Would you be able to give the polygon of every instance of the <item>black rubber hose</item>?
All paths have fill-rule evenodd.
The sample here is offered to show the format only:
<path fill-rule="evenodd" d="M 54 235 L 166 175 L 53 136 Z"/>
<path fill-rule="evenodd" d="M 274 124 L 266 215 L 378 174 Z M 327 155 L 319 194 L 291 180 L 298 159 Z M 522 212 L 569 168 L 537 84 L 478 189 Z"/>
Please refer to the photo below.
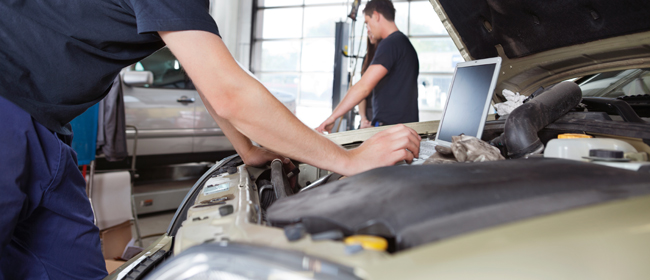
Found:
<path fill-rule="evenodd" d="M 592 107 L 598 107 L 599 105 L 607 109 L 609 109 L 615 112 L 626 122 L 639 123 L 648 123 L 639 117 L 631 106 L 626 102 L 622 100 L 610 98 L 596 97 L 585 97 L 582 99 L 582 103 L 586 104 L 588 109 Z"/>
<path fill-rule="evenodd" d="M 283 165 L 282 160 L 276 159 L 271 162 L 271 183 L 273 186 L 274 191 L 277 199 L 292 195 L 293 191 L 291 188 L 289 181 L 286 175 L 283 171 Z"/>
<path fill-rule="evenodd" d="M 504 134 L 499 139 L 504 142 L 508 152 L 508 157 L 513 158 L 520 158 L 526 155 L 543 151 L 544 145 L 536 134 L 543 128 L 561 117 L 577 106 L 581 102 L 582 94 L 580 87 L 573 82 L 566 81 L 556 85 L 537 96 L 530 101 L 513 110 L 506 120 L 504 128 Z"/>

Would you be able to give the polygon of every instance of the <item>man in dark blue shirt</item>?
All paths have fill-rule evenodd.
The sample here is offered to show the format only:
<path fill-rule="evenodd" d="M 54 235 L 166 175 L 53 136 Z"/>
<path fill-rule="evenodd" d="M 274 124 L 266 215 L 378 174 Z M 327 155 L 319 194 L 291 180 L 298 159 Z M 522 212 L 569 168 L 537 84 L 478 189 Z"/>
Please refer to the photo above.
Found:
<path fill-rule="evenodd" d="M 220 38 L 217 26 L 208 11 L 209 0 L 12 0 L 0 2 L 0 116 L 3 130 L 0 136 L 0 231 L 0 279 L 102 279 L 106 274 L 97 228 L 93 223 L 93 215 L 85 190 L 85 183 L 77 165 L 76 155 L 70 146 L 72 132 L 68 122 L 105 97 L 113 80 L 122 68 L 137 62 L 165 45 L 173 52 L 190 76 L 208 109 L 247 165 L 262 165 L 275 158 L 288 157 L 345 175 L 351 175 L 376 167 L 389 165 L 418 156 L 419 136 L 411 129 L 400 127 L 382 132 L 354 150 L 345 150 L 305 126 L 258 82 L 239 67 Z M 265 147 L 254 146 L 251 139 Z M 401 143 L 405 136 L 410 143 Z"/>
<path fill-rule="evenodd" d="M 335 120 L 350 110 L 372 92 L 372 103 L 373 109 L 372 126 L 387 125 L 402 123 L 415 122 L 419 121 L 417 78 L 419 74 L 419 61 L 415 50 L 407 36 L 400 32 L 394 22 L 395 10 L 390 0 L 372 0 L 367 3 L 364 12 L 369 35 L 381 39 L 372 62 L 360 80 L 349 91 L 332 113 L 316 130 L 322 133 L 326 131 L 331 132 Z"/>

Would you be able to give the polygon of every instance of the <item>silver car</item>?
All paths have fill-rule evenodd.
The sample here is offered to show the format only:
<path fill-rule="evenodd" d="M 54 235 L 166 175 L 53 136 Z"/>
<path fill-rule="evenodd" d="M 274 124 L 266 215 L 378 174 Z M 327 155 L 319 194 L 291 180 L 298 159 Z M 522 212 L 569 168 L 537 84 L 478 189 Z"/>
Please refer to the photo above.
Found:
<path fill-rule="evenodd" d="M 129 154 L 132 155 L 134 141 L 137 133 L 137 145 L 136 152 L 138 157 L 144 156 L 165 155 L 165 158 L 176 157 L 179 161 L 196 159 L 202 155 L 211 155 L 215 153 L 234 153 L 233 147 L 205 107 L 194 85 L 178 61 L 168 48 L 163 48 L 150 56 L 123 70 L 120 75 L 122 80 L 122 87 L 124 95 L 127 130 L 127 143 Z M 273 95 L 281 101 L 295 115 L 296 107 L 295 98 L 292 94 L 272 89 L 269 89 Z M 203 159 L 213 161 L 214 158 Z"/>

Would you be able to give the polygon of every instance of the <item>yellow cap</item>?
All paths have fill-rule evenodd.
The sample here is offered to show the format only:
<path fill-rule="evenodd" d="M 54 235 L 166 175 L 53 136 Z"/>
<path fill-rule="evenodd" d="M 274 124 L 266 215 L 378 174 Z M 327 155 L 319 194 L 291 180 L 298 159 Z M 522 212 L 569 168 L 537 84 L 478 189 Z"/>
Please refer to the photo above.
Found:
<path fill-rule="evenodd" d="M 568 139 L 585 138 L 593 138 L 593 136 L 584 134 L 568 133 L 564 133 L 566 134 L 562 134 L 558 135 L 558 139 Z"/>
<path fill-rule="evenodd" d="M 385 238 L 380 237 L 368 235 L 356 235 L 345 238 L 344 243 L 347 245 L 352 245 L 357 244 L 361 245 L 364 249 L 371 250 L 386 251 L 388 244 Z"/>

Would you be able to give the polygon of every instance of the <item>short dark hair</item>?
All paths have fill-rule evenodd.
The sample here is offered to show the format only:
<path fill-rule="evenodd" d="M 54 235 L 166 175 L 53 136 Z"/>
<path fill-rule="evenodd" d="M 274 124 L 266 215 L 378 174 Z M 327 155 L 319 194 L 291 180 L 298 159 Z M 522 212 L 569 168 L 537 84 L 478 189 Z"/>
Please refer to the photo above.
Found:
<path fill-rule="evenodd" d="M 395 9 L 391 0 L 370 0 L 366 5 L 363 11 L 365 15 L 370 16 L 376 11 L 389 21 L 394 22 L 395 16 Z"/>

